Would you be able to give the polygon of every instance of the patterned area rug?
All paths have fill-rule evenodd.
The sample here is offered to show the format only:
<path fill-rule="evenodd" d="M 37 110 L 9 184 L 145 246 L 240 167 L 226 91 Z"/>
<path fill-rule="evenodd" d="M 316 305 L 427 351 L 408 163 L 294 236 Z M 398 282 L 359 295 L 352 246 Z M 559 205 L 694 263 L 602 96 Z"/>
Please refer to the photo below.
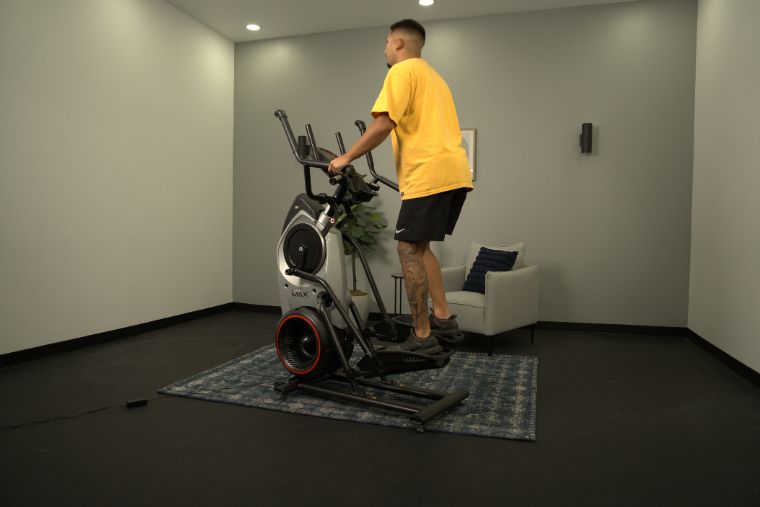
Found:
<path fill-rule="evenodd" d="M 409 385 L 442 391 L 466 389 L 470 394 L 463 404 L 426 423 L 425 430 L 532 441 L 536 439 L 536 404 L 538 359 L 530 356 L 489 355 L 466 352 L 455 352 L 446 368 L 393 375 L 392 379 Z M 330 418 L 406 428 L 416 427 L 404 414 L 349 402 L 321 398 L 298 391 L 291 393 L 284 401 L 273 387 L 274 381 L 288 379 L 274 349 L 274 345 L 270 345 L 159 390 L 159 393 Z"/>

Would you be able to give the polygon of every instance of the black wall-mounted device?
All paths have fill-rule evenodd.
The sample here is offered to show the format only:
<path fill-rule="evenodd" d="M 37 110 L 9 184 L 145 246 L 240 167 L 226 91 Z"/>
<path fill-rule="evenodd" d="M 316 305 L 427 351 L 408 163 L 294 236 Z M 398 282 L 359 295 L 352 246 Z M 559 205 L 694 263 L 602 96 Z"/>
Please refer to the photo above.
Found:
<path fill-rule="evenodd" d="M 592 131 L 593 127 L 592 123 L 583 123 L 580 138 L 581 153 L 592 153 Z"/>

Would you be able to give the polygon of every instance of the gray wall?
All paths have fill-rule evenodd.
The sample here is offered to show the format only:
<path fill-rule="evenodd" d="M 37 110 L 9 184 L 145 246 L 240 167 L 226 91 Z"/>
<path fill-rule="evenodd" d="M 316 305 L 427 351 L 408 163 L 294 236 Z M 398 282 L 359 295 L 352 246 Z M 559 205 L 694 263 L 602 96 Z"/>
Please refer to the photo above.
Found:
<path fill-rule="evenodd" d="M 232 296 L 232 142 L 234 45 L 164 2 L 145 0 L 1 0 L 0 5 L 0 255 L 0 354 L 132 325 L 229 302 Z"/>
<path fill-rule="evenodd" d="M 454 237 L 437 250 L 445 266 L 462 262 L 470 240 L 493 244 L 528 243 L 527 262 L 541 265 L 540 320 L 672 326 L 686 326 L 688 302 L 695 53 L 697 4 L 691 0 L 645 1 L 427 23 L 428 43 L 423 55 L 446 77 L 454 94 L 462 127 L 477 128 L 477 179 Z M 277 107 L 287 109 L 295 128 L 311 121 L 322 144 L 335 147 L 332 132 L 340 130 L 354 140 L 353 119 L 366 118 L 385 76 L 383 50 L 386 27 L 238 44 L 235 57 L 234 300 L 253 304 L 278 305 L 273 254 L 284 216 L 293 196 L 303 188 L 301 170 L 292 157 L 273 112 Z M 371 260 L 389 304 L 393 290 L 390 274 L 399 268 L 390 231 Z M 582 121 L 596 124 L 596 148 L 590 157 L 579 154 L 578 137 Z M 394 174 L 389 141 L 376 150 L 376 161 L 383 174 Z M 397 219 L 398 197 L 387 190 L 378 204 L 392 223 Z"/>
<path fill-rule="evenodd" d="M 757 337 L 760 326 L 760 237 L 757 226 L 760 215 L 760 145 L 760 70 L 758 21 L 760 17 L 760 3 L 753 0 L 701 0 L 699 6 L 697 58 L 694 175 L 690 299 L 688 327 L 756 371 L 760 371 L 760 341 Z"/>

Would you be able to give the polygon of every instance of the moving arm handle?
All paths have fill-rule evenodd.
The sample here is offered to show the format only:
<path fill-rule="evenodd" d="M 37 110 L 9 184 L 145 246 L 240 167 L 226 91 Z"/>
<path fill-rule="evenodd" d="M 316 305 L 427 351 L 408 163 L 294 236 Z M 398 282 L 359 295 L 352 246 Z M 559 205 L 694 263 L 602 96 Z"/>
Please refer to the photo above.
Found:
<path fill-rule="evenodd" d="M 297 143 L 286 114 L 284 110 L 278 109 L 274 114 L 282 123 L 286 136 L 294 155 L 297 161 L 303 165 L 318 168 L 327 171 L 330 163 L 321 160 L 301 158 L 297 148 Z M 310 125 L 307 125 L 306 128 L 309 139 L 312 144 L 312 154 L 316 156 L 317 145 L 314 141 L 314 136 Z"/>
<path fill-rule="evenodd" d="M 346 151 L 346 150 L 343 138 L 341 133 L 340 132 L 336 132 L 335 134 L 341 155 L 345 155 Z"/>
<path fill-rule="evenodd" d="M 379 181 L 387 186 L 392 189 L 398 192 L 399 188 L 396 183 L 382 176 L 378 175 L 375 169 L 372 155 L 370 150 L 366 155 L 367 165 L 368 163 L 369 170 L 374 179 L 375 183 Z M 366 128 L 366 124 L 361 120 L 356 120 L 355 124 L 359 130 L 361 135 L 365 134 Z"/>

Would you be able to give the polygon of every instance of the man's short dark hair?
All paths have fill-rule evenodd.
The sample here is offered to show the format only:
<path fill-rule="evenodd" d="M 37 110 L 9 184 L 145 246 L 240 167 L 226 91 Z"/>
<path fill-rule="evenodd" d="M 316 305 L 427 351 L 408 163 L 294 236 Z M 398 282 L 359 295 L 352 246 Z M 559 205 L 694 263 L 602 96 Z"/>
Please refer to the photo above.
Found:
<path fill-rule="evenodd" d="M 410 31 L 419 35 L 424 43 L 426 35 L 424 27 L 420 23 L 415 20 L 411 19 L 403 19 L 403 20 L 396 22 L 390 26 L 391 32 L 398 30 L 405 30 Z"/>

